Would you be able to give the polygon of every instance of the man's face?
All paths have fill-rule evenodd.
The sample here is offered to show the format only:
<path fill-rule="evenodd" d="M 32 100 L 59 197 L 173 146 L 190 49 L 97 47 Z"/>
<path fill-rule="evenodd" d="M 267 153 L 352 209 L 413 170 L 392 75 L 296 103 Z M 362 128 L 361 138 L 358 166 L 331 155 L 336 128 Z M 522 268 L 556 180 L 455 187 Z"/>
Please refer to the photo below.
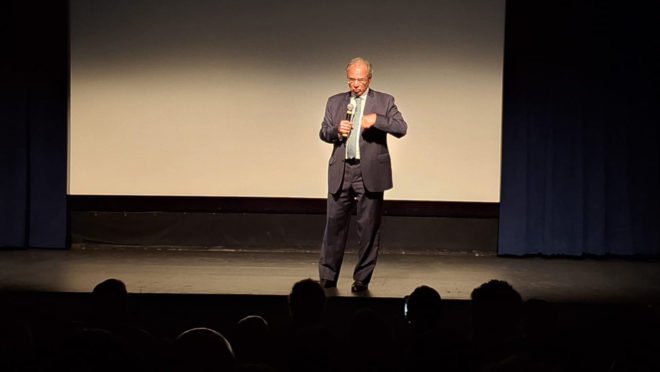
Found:
<path fill-rule="evenodd" d="M 371 79 L 368 73 L 368 66 L 363 63 L 354 63 L 347 68 L 347 76 L 349 88 L 354 96 L 360 96 L 368 89 Z"/>

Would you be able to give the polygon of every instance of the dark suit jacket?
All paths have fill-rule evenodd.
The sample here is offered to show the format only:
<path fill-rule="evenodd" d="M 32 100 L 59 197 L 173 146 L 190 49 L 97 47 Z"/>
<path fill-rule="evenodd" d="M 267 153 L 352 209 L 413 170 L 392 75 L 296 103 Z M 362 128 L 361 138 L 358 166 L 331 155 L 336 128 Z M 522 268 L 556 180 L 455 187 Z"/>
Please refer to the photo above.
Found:
<path fill-rule="evenodd" d="M 399 138 L 407 133 L 407 125 L 395 104 L 393 96 L 369 89 L 363 115 L 374 113 L 378 115 L 374 126 L 365 130 L 361 130 L 360 147 L 360 162 L 364 185 L 367 190 L 373 192 L 381 192 L 393 187 L 392 178 L 391 162 L 387 144 L 387 133 Z M 350 101 L 350 92 L 336 94 L 328 99 L 325 115 L 320 130 L 320 138 L 324 141 L 333 144 L 333 149 L 329 160 L 328 181 L 328 189 L 330 193 L 335 193 L 340 190 L 344 173 L 346 145 L 346 141 L 341 138 L 338 132 L 338 128 L 340 121 L 345 119 L 348 105 Z M 353 125 L 358 126 L 359 122 Z"/>

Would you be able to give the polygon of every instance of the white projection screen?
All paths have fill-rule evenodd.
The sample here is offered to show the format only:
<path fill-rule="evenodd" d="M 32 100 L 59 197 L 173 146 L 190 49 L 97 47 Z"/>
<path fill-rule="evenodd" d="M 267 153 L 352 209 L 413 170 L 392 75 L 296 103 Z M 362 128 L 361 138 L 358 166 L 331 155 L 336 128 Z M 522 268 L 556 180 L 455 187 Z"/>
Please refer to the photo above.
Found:
<path fill-rule="evenodd" d="M 392 94 L 409 127 L 407 137 L 388 139 L 393 162 L 394 188 L 384 195 L 389 200 L 499 202 L 504 26 L 504 0 L 343 1 L 269 0 L 70 0 L 70 82 L 69 195 L 212 196 L 326 198 L 327 163 L 333 146 L 321 141 L 318 134 L 328 96 L 347 90 L 345 67 L 349 59 L 358 55 L 369 59 L 375 68 L 371 88 Z"/>

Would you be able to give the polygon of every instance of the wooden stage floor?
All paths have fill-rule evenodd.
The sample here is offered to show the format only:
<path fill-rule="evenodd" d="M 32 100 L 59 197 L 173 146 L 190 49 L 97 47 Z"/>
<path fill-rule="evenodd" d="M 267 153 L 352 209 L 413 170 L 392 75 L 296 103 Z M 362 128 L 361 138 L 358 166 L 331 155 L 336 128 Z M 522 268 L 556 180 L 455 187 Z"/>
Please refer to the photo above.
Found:
<path fill-rule="evenodd" d="M 123 280 L 131 293 L 204 294 L 286 295 L 295 281 L 309 277 L 317 279 L 318 252 L 280 250 L 276 251 L 184 249 L 180 247 L 141 248 L 133 247 L 95 248 L 63 250 L 26 250 L 0 251 L 0 290 L 52 292 L 89 292 L 100 281 L 112 277 Z M 446 299 L 467 300 L 474 288 L 491 279 L 506 280 L 520 292 L 524 299 L 537 298 L 555 302 L 623 303 L 660 304 L 660 260 L 609 258 L 514 258 L 465 254 L 398 254 L 382 252 L 367 296 L 383 298 L 401 298 L 421 284 L 432 286 Z M 351 275 L 356 255 L 348 251 L 337 290 L 328 293 L 337 296 L 350 296 Z"/>

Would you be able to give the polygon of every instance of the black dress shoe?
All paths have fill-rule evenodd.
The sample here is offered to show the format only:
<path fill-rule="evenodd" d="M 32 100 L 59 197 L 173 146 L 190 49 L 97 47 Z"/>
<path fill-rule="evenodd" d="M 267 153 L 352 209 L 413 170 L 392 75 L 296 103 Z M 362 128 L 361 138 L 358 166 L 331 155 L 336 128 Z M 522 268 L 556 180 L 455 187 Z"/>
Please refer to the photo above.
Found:
<path fill-rule="evenodd" d="M 336 281 L 325 279 L 320 279 L 320 285 L 321 287 L 326 289 L 331 288 L 336 288 L 337 283 L 336 282 Z"/>
<path fill-rule="evenodd" d="M 368 284 L 359 281 L 355 281 L 352 285 L 351 288 L 351 292 L 356 293 L 363 292 L 368 290 Z"/>

